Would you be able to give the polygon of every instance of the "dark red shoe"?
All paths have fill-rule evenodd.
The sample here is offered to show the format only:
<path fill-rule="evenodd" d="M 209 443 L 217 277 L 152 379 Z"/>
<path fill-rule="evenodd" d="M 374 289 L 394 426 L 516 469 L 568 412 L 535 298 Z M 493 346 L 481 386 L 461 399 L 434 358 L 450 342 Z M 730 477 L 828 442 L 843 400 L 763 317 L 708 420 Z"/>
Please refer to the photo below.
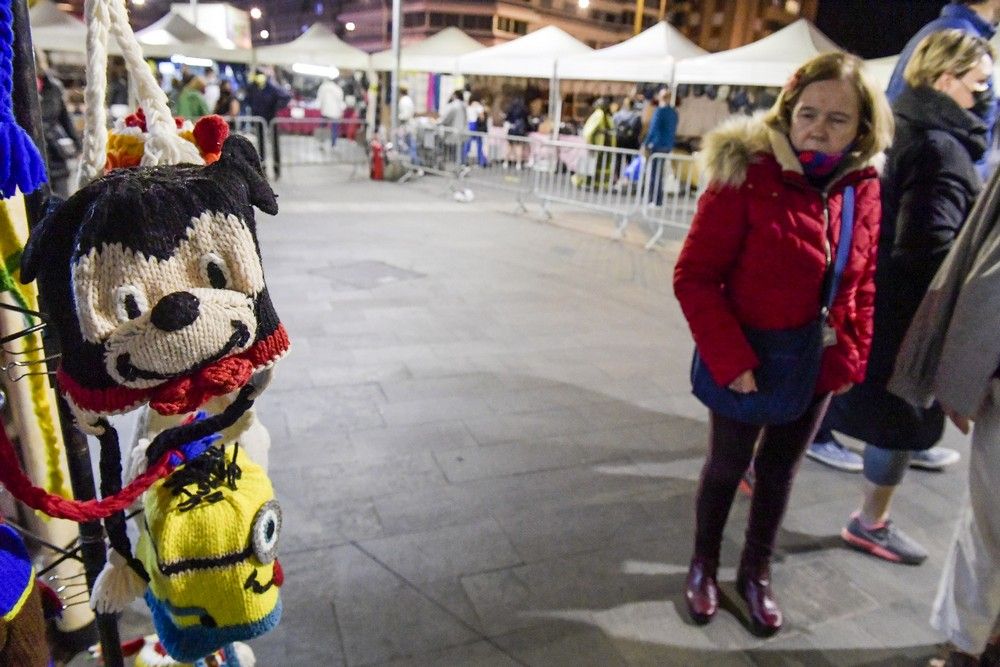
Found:
<path fill-rule="evenodd" d="M 717 564 L 695 556 L 691 562 L 686 583 L 685 597 L 691 618 L 698 624 L 706 624 L 714 617 L 718 609 L 719 599 L 719 591 L 717 581 Z"/>
<path fill-rule="evenodd" d="M 772 592 L 769 567 L 766 565 L 753 567 L 741 566 L 736 583 L 738 593 L 747 603 L 753 634 L 763 637 L 772 636 L 780 630 L 783 622 L 783 615 Z"/>

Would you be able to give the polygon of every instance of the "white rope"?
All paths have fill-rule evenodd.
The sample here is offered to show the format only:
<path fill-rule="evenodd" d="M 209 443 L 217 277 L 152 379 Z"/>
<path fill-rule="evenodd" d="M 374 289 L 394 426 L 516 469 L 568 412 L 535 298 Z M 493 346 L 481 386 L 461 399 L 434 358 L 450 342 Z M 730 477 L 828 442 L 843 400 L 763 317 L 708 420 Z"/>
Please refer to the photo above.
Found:
<path fill-rule="evenodd" d="M 85 101 L 85 125 L 83 135 L 83 144 L 78 183 L 80 188 L 103 173 L 107 157 L 107 113 L 105 107 L 107 87 L 107 48 L 110 19 L 105 0 L 86 0 L 84 7 L 85 18 L 87 25 L 87 84 L 84 91 Z"/>
<path fill-rule="evenodd" d="M 110 6 L 112 32 L 115 36 L 123 55 L 130 78 L 134 80 L 139 105 L 143 108 L 146 120 L 147 132 L 141 164 L 146 165 L 189 163 L 202 164 L 203 160 L 194 144 L 178 135 L 168 104 L 168 98 L 156 81 L 145 61 L 139 44 L 129 24 L 125 0 L 106 0 Z"/>
<path fill-rule="evenodd" d="M 202 159 L 195 144 L 179 136 L 166 97 L 143 58 L 142 52 L 129 23 L 125 0 L 85 0 L 85 18 L 88 26 L 87 43 L 87 84 L 85 89 L 86 113 L 79 184 L 83 186 L 103 174 L 107 158 L 107 113 L 105 108 L 107 88 L 107 48 L 109 33 L 113 34 L 122 53 L 130 80 L 134 83 L 139 106 L 143 109 L 147 128 L 141 165 L 152 165 L 186 163 L 203 164 Z"/>

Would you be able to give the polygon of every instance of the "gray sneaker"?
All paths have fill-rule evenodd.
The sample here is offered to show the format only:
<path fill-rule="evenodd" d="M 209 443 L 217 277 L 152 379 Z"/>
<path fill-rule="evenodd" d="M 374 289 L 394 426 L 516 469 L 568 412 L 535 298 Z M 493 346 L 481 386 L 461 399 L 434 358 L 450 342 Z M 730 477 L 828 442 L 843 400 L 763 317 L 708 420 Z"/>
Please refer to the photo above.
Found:
<path fill-rule="evenodd" d="M 834 437 L 827 441 L 815 441 L 811 443 L 806 452 L 806 456 L 821 463 L 843 471 L 852 472 L 860 472 L 863 468 L 863 460 L 860 455 L 848 449 Z"/>
<path fill-rule="evenodd" d="M 958 451 L 945 447 L 937 446 L 926 450 L 918 451 L 913 452 L 909 463 L 910 467 L 933 471 L 938 471 L 959 461 L 961 457 Z"/>
<path fill-rule="evenodd" d="M 866 528 L 862 523 L 859 517 L 856 513 L 849 523 L 841 532 L 842 539 L 851 547 L 868 553 L 891 562 L 915 565 L 922 563 L 927 557 L 927 552 L 917 543 L 896 527 L 891 520 L 887 520 L 880 526 L 876 528 Z"/>

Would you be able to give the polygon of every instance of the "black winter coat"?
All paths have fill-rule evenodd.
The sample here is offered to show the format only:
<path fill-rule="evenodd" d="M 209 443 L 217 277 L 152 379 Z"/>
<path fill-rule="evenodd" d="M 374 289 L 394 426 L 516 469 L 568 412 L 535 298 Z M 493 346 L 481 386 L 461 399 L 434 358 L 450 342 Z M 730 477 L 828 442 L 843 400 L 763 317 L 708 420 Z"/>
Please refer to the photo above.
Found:
<path fill-rule="evenodd" d="M 876 278 L 876 312 L 872 357 L 869 363 L 868 380 L 884 385 L 890 376 L 901 341 L 930 283 L 957 236 L 982 185 L 974 165 L 986 151 L 986 127 L 977 117 L 961 108 L 950 98 L 928 87 L 905 89 L 893 106 L 896 122 L 894 142 L 888 153 L 882 180 L 883 213 Z"/>
<path fill-rule="evenodd" d="M 67 138 L 71 139 L 79 151 L 81 143 L 64 100 L 64 89 L 58 81 L 47 75 L 42 75 L 40 79 L 41 83 L 39 93 L 40 112 L 46 144 L 46 149 L 50 180 L 65 178 L 70 174 L 66 159 L 61 156 L 55 145 L 60 138 Z"/>
<path fill-rule="evenodd" d="M 944 418 L 939 408 L 916 409 L 884 389 L 892 374 L 898 350 L 917 308 L 970 212 L 982 184 L 974 165 L 986 151 L 986 127 L 977 117 L 958 106 L 951 98 L 928 87 L 906 88 L 893 105 L 896 129 L 882 178 L 882 219 L 875 280 L 876 292 L 873 342 L 865 382 L 833 401 L 826 425 L 883 448 L 922 450 L 934 445 L 943 431 Z"/>

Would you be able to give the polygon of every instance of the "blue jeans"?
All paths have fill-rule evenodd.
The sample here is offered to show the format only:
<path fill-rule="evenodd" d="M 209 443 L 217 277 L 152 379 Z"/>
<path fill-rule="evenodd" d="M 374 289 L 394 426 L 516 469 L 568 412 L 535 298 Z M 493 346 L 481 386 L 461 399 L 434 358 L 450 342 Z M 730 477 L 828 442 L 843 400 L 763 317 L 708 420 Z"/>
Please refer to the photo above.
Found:
<path fill-rule="evenodd" d="M 469 152 L 470 145 L 475 144 L 477 148 L 477 158 L 479 166 L 484 167 L 488 164 L 484 154 L 483 145 L 483 138 L 477 135 L 471 137 L 464 142 L 462 149 L 460 162 L 464 164 Z M 476 122 L 468 122 L 468 129 L 471 131 L 476 131 Z"/>
<path fill-rule="evenodd" d="M 663 202 L 664 170 L 665 160 L 650 160 L 651 163 L 649 197 L 649 202 L 654 202 L 656 206 L 662 206 Z M 651 156 L 657 153 L 667 153 L 670 149 L 658 147 L 653 147 L 650 152 Z"/>
<path fill-rule="evenodd" d="M 340 123 L 335 121 L 331 123 L 331 145 L 336 147 L 337 140 L 339 136 L 340 132 Z"/>

